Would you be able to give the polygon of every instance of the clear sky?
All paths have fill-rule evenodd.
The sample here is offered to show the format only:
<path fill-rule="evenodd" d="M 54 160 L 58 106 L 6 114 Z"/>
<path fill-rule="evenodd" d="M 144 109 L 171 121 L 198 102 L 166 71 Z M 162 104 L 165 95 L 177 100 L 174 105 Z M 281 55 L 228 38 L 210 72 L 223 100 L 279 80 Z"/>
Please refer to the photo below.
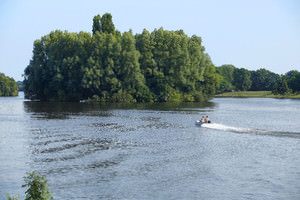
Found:
<path fill-rule="evenodd" d="M 144 28 L 151 32 L 156 28 L 162 27 L 166 30 L 176 30 L 183 29 L 188 36 L 196 35 L 202 37 L 203 43 L 214 64 L 218 66 L 225 64 L 232 64 L 237 67 L 252 70 L 263 68 L 279 74 L 283 74 L 293 69 L 300 71 L 300 0 L 179 0 L 153 0 L 149 1 L 135 0 L 15 0 L 0 0 L 0 71 L 17 80 L 23 80 L 22 75 L 32 56 L 33 41 L 55 30 L 66 30 L 70 32 L 77 32 L 81 31 L 92 32 L 92 18 L 98 14 L 111 13 L 116 29 L 122 32 L 132 29 L 134 33 L 141 33 Z"/>

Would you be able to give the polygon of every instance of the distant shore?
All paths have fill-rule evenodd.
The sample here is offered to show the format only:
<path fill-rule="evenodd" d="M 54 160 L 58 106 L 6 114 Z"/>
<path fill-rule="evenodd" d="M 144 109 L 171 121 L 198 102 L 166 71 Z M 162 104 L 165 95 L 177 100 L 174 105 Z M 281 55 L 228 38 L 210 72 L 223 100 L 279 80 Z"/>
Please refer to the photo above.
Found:
<path fill-rule="evenodd" d="M 215 95 L 215 97 L 224 97 L 249 98 L 279 98 L 296 99 L 300 99 L 300 94 L 295 94 L 279 95 L 275 95 L 270 91 L 240 91 L 236 92 L 227 92 Z"/>

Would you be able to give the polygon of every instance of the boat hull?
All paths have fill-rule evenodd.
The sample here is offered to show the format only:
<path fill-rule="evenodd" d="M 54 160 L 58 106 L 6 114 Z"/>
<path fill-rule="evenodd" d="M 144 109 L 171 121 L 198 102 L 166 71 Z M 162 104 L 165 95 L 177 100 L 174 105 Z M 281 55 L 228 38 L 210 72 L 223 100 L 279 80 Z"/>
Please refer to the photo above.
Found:
<path fill-rule="evenodd" d="M 201 126 L 204 124 L 211 123 L 211 121 L 205 122 L 200 121 L 202 120 L 198 120 L 194 123 L 196 124 L 194 125 Z"/>

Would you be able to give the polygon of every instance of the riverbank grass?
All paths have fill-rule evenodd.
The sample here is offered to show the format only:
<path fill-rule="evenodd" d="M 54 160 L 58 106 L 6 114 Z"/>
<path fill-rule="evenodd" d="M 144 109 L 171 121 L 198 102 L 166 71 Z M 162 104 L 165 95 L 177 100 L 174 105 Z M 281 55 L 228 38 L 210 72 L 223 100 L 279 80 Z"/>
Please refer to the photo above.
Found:
<path fill-rule="evenodd" d="M 295 94 L 279 95 L 275 95 L 270 91 L 239 91 L 235 92 L 227 92 L 215 95 L 215 97 L 229 97 L 246 98 L 285 98 L 296 99 L 300 99 L 300 94 Z"/>

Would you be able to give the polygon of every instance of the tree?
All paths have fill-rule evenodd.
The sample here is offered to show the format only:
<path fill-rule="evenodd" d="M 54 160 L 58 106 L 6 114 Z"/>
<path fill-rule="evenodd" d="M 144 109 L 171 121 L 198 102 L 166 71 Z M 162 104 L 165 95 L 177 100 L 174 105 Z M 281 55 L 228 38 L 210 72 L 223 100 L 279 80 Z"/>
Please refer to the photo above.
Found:
<path fill-rule="evenodd" d="M 250 90 L 255 91 L 272 91 L 274 86 L 274 85 L 279 78 L 279 75 L 265 69 L 262 68 L 251 72 L 251 78 L 252 84 Z"/>
<path fill-rule="evenodd" d="M 6 76 L 4 75 L 6 74 L 0 73 L 0 96 L 18 96 L 18 86 L 14 79 Z"/>
<path fill-rule="evenodd" d="M 114 34 L 115 30 L 115 27 L 112 20 L 112 15 L 108 13 L 106 13 L 102 16 L 101 21 L 101 27 L 102 33 L 106 33 L 110 34 L 110 33 Z"/>
<path fill-rule="evenodd" d="M 100 15 L 98 15 L 94 17 L 93 20 L 93 26 L 92 31 L 93 35 L 98 31 L 100 34 L 101 32 L 101 19 Z"/>
<path fill-rule="evenodd" d="M 231 65 L 223 65 L 219 67 L 216 67 L 216 72 L 222 76 L 224 80 L 230 83 L 234 82 L 233 81 L 233 73 L 236 68 L 235 66 Z"/>
<path fill-rule="evenodd" d="M 47 101 L 78 101 L 82 99 L 94 99 L 98 101 L 119 102 L 125 101 L 136 102 L 150 102 L 155 101 L 159 102 L 174 101 L 204 101 L 213 95 L 218 84 L 219 80 L 210 58 L 202 45 L 202 39 L 194 34 L 191 38 L 182 31 L 168 31 L 161 28 L 150 33 L 145 28 L 141 34 L 133 35 L 131 30 L 122 34 L 115 30 L 111 15 L 107 13 L 100 18 L 100 14 L 93 18 L 93 35 L 84 32 L 76 33 L 63 32 L 58 30 L 42 37 L 34 42 L 33 56 L 24 72 L 24 90 L 26 98 Z"/>
<path fill-rule="evenodd" d="M 245 91 L 249 89 L 250 88 L 252 83 L 250 77 L 251 77 L 251 73 L 247 70 L 243 68 L 240 69 L 236 68 L 233 73 L 233 84 L 237 90 L 241 91 Z"/>
<path fill-rule="evenodd" d="M 232 86 L 233 80 L 233 73 L 236 68 L 232 65 L 223 65 L 219 67 L 216 67 L 216 73 L 219 74 L 219 83 L 220 83 L 218 87 L 217 88 L 217 93 L 220 93 L 234 89 L 233 88 L 233 84 Z"/>
<path fill-rule="evenodd" d="M 150 82 L 148 82 L 153 76 L 153 71 L 156 65 L 155 61 L 153 58 L 153 54 L 152 52 L 154 48 L 153 43 L 150 37 L 150 33 L 145 28 L 142 33 L 143 34 L 136 34 L 135 38 L 136 42 L 136 49 L 140 52 L 140 56 L 139 61 L 141 70 L 143 74 L 144 74 L 147 81 L 147 85 L 150 86 Z"/>
<path fill-rule="evenodd" d="M 232 90 L 232 84 L 226 80 L 221 76 L 219 74 L 219 85 L 216 90 L 217 93 L 221 93 L 223 92 Z"/>
<path fill-rule="evenodd" d="M 289 88 L 288 87 L 287 82 L 283 76 L 282 75 L 276 83 L 275 82 L 274 90 L 271 92 L 276 95 L 278 94 L 281 95 L 284 95 L 289 92 Z"/>
<path fill-rule="evenodd" d="M 148 88 L 146 88 L 145 84 L 145 80 L 143 75 L 141 72 L 139 62 L 140 53 L 136 50 L 135 44 L 135 40 L 133 36 L 131 31 L 123 33 L 122 40 L 121 64 L 120 79 L 123 83 L 123 91 L 126 91 L 135 99 L 140 102 L 147 101 L 147 97 L 149 94 Z"/>
<path fill-rule="evenodd" d="M 49 186 L 48 181 L 47 181 L 45 176 L 40 176 L 39 173 L 35 172 L 29 173 L 28 172 L 26 177 L 24 177 L 25 183 L 26 184 L 22 186 L 24 187 L 28 187 L 27 191 L 25 192 L 26 196 L 25 200 L 46 200 L 53 199 L 49 190 L 47 186 Z"/>
<path fill-rule="evenodd" d="M 300 72 L 296 70 L 292 70 L 288 72 L 284 75 L 285 80 L 286 79 L 288 86 L 294 93 L 296 92 L 300 92 Z"/>

